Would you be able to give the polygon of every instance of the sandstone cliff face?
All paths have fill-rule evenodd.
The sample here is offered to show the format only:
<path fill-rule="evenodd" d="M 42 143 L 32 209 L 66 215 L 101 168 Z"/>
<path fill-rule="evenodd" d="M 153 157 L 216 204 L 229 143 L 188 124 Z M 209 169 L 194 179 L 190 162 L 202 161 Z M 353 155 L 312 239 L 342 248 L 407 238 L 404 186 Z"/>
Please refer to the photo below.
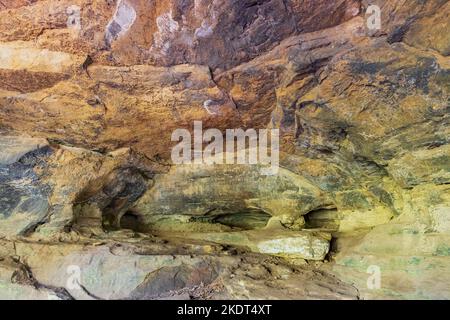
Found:
<path fill-rule="evenodd" d="M 151 0 L 50 0 L 0 1 L 0 242 L 0 288 L 0 298 L 116 298 L 147 299 L 171 297 L 190 298 L 450 298 L 448 271 L 450 267 L 450 144 L 450 57 L 449 0 L 410 1 L 360 0 Z M 276 128 L 280 130 L 281 168 L 276 176 L 263 176 L 257 166 L 176 166 L 170 162 L 171 134 L 176 128 L 192 129 L 194 119 L 202 121 L 204 128 Z M 366 8 L 374 3 L 381 8 L 381 30 L 367 28 Z M 74 264 L 82 269 L 83 288 L 74 289 L 67 285 L 67 269 Z M 377 289 L 367 288 L 368 267 L 381 269 L 382 285 Z M 330 262 L 305 265 L 304 260 Z M 179 277 L 175 285 L 166 279 Z"/>

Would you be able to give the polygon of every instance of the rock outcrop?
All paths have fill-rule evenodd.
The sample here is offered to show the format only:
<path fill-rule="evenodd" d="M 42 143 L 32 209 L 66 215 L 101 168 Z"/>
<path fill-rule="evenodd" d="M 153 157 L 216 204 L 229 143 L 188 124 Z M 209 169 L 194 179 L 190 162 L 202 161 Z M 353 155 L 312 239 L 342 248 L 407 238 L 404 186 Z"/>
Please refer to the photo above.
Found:
<path fill-rule="evenodd" d="M 290 298 L 307 299 L 450 298 L 448 272 L 450 268 L 450 102 L 450 2 L 446 0 L 337 0 L 165 0 L 65 0 L 1 1 L 0 6 L 0 255 L 0 297 L 38 299 L 139 299 Z M 193 129 L 193 121 L 202 121 L 204 129 L 280 129 L 280 168 L 276 175 L 263 175 L 258 165 L 176 165 L 171 162 L 172 132 L 176 129 Z M 366 9 L 373 4 L 381 9 L 381 29 L 368 28 Z M 380 272 L 382 286 L 374 288 L 366 285 L 372 269 Z M 72 282 L 74 270 L 81 272 L 76 283 Z"/>

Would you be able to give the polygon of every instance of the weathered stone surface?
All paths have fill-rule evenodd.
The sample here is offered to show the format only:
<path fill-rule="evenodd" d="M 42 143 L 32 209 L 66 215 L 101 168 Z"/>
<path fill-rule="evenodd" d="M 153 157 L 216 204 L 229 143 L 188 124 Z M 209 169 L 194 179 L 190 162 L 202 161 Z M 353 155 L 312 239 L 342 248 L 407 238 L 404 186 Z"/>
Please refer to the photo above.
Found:
<path fill-rule="evenodd" d="M 329 242 L 331 239 L 331 235 L 326 233 L 303 231 L 294 231 L 266 229 L 267 230 L 235 232 L 224 232 L 210 233 L 206 232 L 200 233 L 184 233 L 183 237 L 194 239 L 205 240 L 220 244 L 244 247 L 253 252 L 298 259 L 313 260 L 324 260 L 329 251 Z"/>
<path fill-rule="evenodd" d="M 409 188 L 422 184 L 428 183 L 443 184 L 448 184 L 450 181 L 450 160 L 449 158 L 450 152 L 448 144 L 443 146 L 430 149 L 421 149 L 406 154 L 400 158 L 396 158 L 390 161 L 387 169 L 394 178 L 402 187 Z"/>
<path fill-rule="evenodd" d="M 67 52 L 90 55 L 103 62 L 125 64 L 125 65 L 148 63 L 159 65 L 169 65 L 189 63 L 209 65 L 214 68 L 227 68 L 251 59 L 263 52 L 271 49 L 286 37 L 304 32 L 309 32 L 333 26 L 352 18 L 359 13 L 359 1 L 353 0 L 326 1 L 268 0 L 256 2 L 250 0 L 220 2 L 209 0 L 198 1 L 164 0 L 147 1 L 137 0 L 95 1 L 56 1 L 38 1 L 33 5 L 25 5 L 5 3 L 7 10 L 0 11 L 0 41 L 26 40 L 36 40 L 42 47 Z M 74 17 L 77 22 L 73 24 L 69 23 Z"/>
<path fill-rule="evenodd" d="M 49 145 L 46 139 L 39 139 L 27 137 L 14 137 L 2 136 L 0 139 L 0 147 L 2 151 L 0 161 L 0 165 L 10 165 L 16 162 L 25 155 L 29 153 L 43 148 Z"/>
<path fill-rule="evenodd" d="M 271 293 L 271 297 L 277 299 L 288 298 L 291 293 L 298 298 L 310 298 L 325 297 L 339 299 L 357 299 L 357 293 L 354 288 L 338 281 L 332 276 L 322 272 L 316 279 L 312 276 L 317 272 L 313 267 L 290 266 L 276 258 L 268 258 L 260 255 L 224 256 L 205 256 L 191 257 L 187 255 L 174 255 L 170 251 L 157 255 L 144 253 L 149 244 L 125 244 L 121 245 L 109 244 L 97 246 L 93 244 L 57 244 L 51 245 L 17 242 L 8 254 L 15 254 L 17 260 L 9 265 L 3 259 L 0 263 L 0 283 L 10 290 L 1 292 L 1 298 L 25 297 L 39 299 L 159 299 L 182 298 L 186 299 L 211 298 L 265 298 L 264 282 L 270 281 L 273 286 L 279 288 Z M 5 271 L 10 269 L 10 275 L 17 270 L 27 271 L 27 278 L 11 277 L 18 280 L 12 285 Z M 313 295 L 308 296 L 308 288 L 315 288 Z M 32 281 L 36 287 L 32 289 L 26 281 Z M 292 284 L 304 283 L 301 287 Z M 42 256 L 49 257 L 42 260 Z M 289 288 L 288 292 L 282 289 Z"/>
<path fill-rule="evenodd" d="M 0 142 L 2 153 L 0 167 L 0 235 L 14 235 L 26 232 L 29 228 L 38 223 L 46 216 L 50 205 L 47 198 L 50 191 L 50 186 L 43 181 L 40 181 L 38 173 L 33 170 L 40 165 L 38 164 L 50 156 L 51 151 L 45 140 L 41 139 L 6 137 L 1 137 Z"/>

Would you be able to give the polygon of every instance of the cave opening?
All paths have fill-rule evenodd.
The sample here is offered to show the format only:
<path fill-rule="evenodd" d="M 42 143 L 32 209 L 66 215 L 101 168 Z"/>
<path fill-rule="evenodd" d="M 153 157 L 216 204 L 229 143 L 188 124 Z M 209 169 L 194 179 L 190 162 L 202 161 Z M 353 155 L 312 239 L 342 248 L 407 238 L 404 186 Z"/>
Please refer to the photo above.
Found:
<path fill-rule="evenodd" d="M 119 225 L 120 229 L 124 229 L 131 230 L 137 232 L 141 231 L 142 228 L 141 221 L 140 217 L 135 213 L 131 211 L 127 211 L 120 219 Z"/>

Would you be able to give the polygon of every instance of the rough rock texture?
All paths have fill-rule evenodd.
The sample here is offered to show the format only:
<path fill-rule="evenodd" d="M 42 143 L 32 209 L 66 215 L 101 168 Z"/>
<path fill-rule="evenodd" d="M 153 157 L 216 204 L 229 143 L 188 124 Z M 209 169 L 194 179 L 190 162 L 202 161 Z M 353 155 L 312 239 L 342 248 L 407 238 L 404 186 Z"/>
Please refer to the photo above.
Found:
<path fill-rule="evenodd" d="M 147 189 L 153 175 L 164 170 L 164 166 L 138 155 L 127 149 L 121 149 L 105 155 L 90 151 L 57 145 L 53 146 L 43 143 L 41 139 L 1 137 L 0 143 L 9 155 L 17 159 L 16 161 L 5 159 L 1 173 L 2 216 L 1 231 L 5 236 L 22 235 L 36 232 L 44 234 L 77 228 L 90 227 L 102 230 L 102 224 L 114 226 L 116 222 L 127 210 Z M 34 144 L 34 151 L 30 148 Z M 96 224 L 93 220 L 98 220 Z"/>
<path fill-rule="evenodd" d="M 117 299 L 297 298 L 304 299 L 450 298 L 450 222 L 450 117 L 450 2 L 446 0 L 231 0 L 65 0 L 1 1 L 0 6 L 0 246 L 0 298 Z M 172 130 L 180 128 L 192 129 L 194 120 L 203 121 L 203 128 L 276 128 L 280 130 L 281 168 L 276 176 L 263 176 L 258 166 L 174 166 L 170 160 Z M 366 9 L 371 3 L 381 7 L 381 30 L 368 30 Z M 381 271 L 381 288 L 370 289 L 366 283 L 374 266 Z M 81 269 L 81 286 L 75 289 L 68 283 L 73 265 Z"/>

